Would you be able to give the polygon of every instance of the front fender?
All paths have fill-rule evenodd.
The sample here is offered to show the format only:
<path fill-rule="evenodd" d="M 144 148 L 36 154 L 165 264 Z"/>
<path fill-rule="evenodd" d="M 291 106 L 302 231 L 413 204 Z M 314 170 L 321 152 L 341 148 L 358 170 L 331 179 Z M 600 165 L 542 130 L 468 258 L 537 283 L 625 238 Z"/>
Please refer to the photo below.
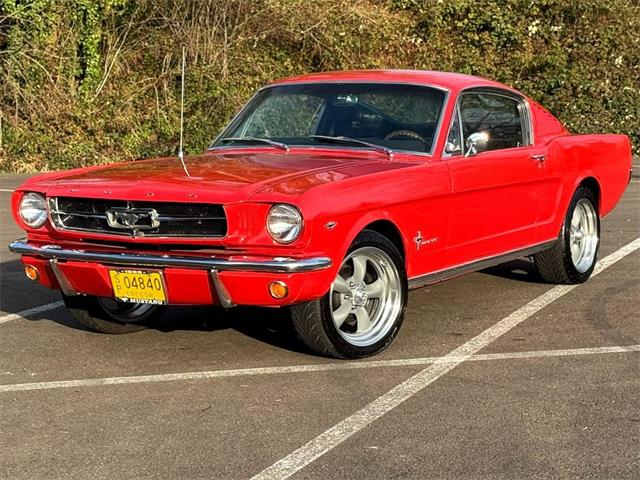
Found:
<path fill-rule="evenodd" d="M 386 209 L 337 215 L 324 215 L 314 221 L 314 235 L 308 252 L 321 252 L 332 259 L 332 266 L 326 271 L 332 273 L 325 277 L 327 283 L 322 287 L 325 293 L 329 290 L 331 283 L 337 274 L 343 259 L 345 258 L 350 247 L 358 235 L 369 225 L 375 222 L 382 221 L 390 222 L 400 232 L 405 252 L 409 251 L 407 241 L 390 211 Z"/>

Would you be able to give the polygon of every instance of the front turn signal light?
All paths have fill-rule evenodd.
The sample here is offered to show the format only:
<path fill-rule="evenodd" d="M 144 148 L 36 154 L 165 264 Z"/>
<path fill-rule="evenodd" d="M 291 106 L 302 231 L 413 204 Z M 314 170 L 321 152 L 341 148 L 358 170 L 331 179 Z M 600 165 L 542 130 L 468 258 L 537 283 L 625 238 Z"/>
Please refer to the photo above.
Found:
<path fill-rule="evenodd" d="M 39 278 L 39 272 L 37 268 L 31 265 L 25 265 L 24 269 L 26 277 L 33 281 L 37 281 Z"/>
<path fill-rule="evenodd" d="M 285 299 L 288 295 L 288 287 L 285 282 L 279 281 L 272 281 L 269 285 L 269 292 L 272 297 L 276 299 Z"/>

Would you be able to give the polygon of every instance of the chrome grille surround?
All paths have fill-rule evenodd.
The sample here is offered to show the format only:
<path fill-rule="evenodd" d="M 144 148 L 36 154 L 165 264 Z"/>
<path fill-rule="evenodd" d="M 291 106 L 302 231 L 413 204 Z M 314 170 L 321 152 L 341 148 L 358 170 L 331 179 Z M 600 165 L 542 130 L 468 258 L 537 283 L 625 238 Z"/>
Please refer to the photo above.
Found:
<path fill-rule="evenodd" d="M 63 231 L 77 231 L 124 237 L 194 237 L 221 238 L 227 235 L 227 220 L 223 206 L 217 204 L 116 200 L 69 197 L 49 197 L 48 202 L 50 220 L 55 229 Z M 129 227 L 114 227 L 107 217 L 107 211 L 114 211 L 152 212 L 155 227 L 151 228 L 146 223 Z"/>

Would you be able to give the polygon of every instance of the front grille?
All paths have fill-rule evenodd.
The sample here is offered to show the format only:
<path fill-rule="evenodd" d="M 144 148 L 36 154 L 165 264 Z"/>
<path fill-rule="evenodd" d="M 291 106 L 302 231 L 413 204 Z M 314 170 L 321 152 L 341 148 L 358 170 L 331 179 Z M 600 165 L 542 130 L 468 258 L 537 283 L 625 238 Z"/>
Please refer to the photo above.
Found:
<path fill-rule="evenodd" d="M 92 199 L 68 197 L 49 198 L 51 218 L 55 227 L 62 230 L 72 230 L 124 236 L 165 237 L 224 237 L 227 232 L 227 222 L 223 206 L 216 204 L 200 204 Z M 122 212 L 143 212 L 143 216 L 153 215 L 157 225 L 152 228 L 146 224 L 115 227 L 109 221 L 107 213 L 113 209 Z"/>

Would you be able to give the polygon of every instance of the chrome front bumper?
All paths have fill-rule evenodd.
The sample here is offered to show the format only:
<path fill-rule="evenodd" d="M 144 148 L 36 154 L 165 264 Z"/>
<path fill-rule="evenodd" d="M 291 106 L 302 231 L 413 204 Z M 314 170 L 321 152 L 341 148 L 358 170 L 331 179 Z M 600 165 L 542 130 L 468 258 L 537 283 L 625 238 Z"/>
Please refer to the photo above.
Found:
<path fill-rule="evenodd" d="M 115 265 L 121 265 L 147 267 L 173 267 L 223 271 L 241 271 L 287 273 L 296 273 L 320 270 L 331 267 L 331 259 L 327 257 L 314 257 L 299 259 L 279 257 L 260 259 L 232 259 L 213 257 L 196 257 L 176 256 L 168 254 L 157 255 L 130 253 L 118 253 L 100 252 L 76 249 L 65 249 L 58 245 L 48 245 L 38 246 L 30 245 L 24 238 L 11 243 L 8 249 L 14 253 L 33 256 L 49 259 L 94 262 Z"/>
<path fill-rule="evenodd" d="M 104 252 L 76 249 L 67 249 L 55 244 L 39 246 L 30 245 L 24 238 L 11 243 L 8 247 L 10 251 L 19 254 L 47 259 L 62 291 L 67 295 L 78 295 L 57 264 L 59 260 L 89 262 L 112 265 L 139 267 L 171 267 L 207 270 L 212 280 L 213 286 L 222 306 L 226 308 L 236 306 L 234 302 L 218 275 L 218 271 L 234 271 L 284 273 L 297 273 L 310 272 L 325 269 L 331 266 L 332 262 L 329 257 L 314 257 L 299 259 L 279 257 L 260 259 L 254 259 L 206 257 L 195 257 L 177 256 L 168 254 L 156 255 L 149 254 Z"/>

